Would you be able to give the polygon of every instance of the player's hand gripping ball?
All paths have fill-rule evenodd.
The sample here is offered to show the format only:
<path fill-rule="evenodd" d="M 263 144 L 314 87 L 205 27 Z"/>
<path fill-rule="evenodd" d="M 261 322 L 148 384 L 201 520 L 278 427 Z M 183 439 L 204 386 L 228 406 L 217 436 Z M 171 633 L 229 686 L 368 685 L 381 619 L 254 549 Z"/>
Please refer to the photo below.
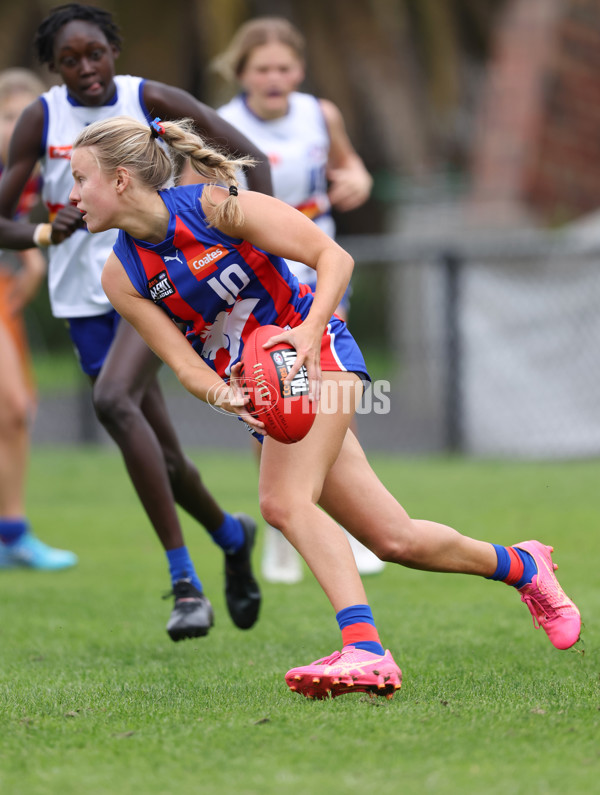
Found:
<path fill-rule="evenodd" d="M 283 329 L 274 325 L 260 327 L 250 334 L 245 343 L 241 358 L 242 368 L 240 376 L 244 393 L 250 398 L 247 408 L 252 415 L 264 423 L 268 435 L 280 442 L 288 444 L 299 441 L 306 436 L 313 424 L 317 410 L 317 403 L 308 399 L 309 386 L 307 370 L 303 365 L 291 382 L 284 382 L 295 362 L 297 354 L 293 346 L 287 343 L 279 343 L 268 349 L 263 349 L 263 344 L 273 336 L 281 333 Z"/>

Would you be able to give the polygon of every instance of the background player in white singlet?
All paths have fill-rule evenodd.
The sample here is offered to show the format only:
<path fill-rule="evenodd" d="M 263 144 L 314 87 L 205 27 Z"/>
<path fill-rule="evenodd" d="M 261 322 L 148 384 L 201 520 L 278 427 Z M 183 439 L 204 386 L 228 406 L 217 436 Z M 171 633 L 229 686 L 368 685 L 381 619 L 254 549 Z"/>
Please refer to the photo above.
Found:
<path fill-rule="evenodd" d="M 303 212 L 331 237 L 335 237 L 335 224 L 330 210 L 349 211 L 361 206 L 370 196 L 372 179 L 348 137 L 341 112 L 333 102 L 297 91 L 305 76 L 304 37 L 286 18 L 262 17 L 250 21 L 241 26 L 224 53 L 215 59 L 214 66 L 225 78 L 236 81 L 243 91 L 217 110 L 221 116 L 244 132 L 269 157 L 275 196 Z M 262 568 L 265 579 L 272 582 L 296 582 L 303 577 L 299 557 L 279 532 L 266 526 Z M 363 574 L 379 573 L 385 565 L 354 538 L 350 538 L 359 571 Z M 300 281 L 314 287 L 316 283 L 315 271 L 303 263 L 288 261 L 289 267 Z M 348 315 L 349 289 L 336 311 L 345 319 Z"/>
<path fill-rule="evenodd" d="M 34 296 L 46 275 L 46 259 L 37 247 L 19 252 L 0 252 L 0 569 L 18 567 L 51 570 L 72 567 L 78 559 L 72 552 L 51 548 L 36 537 L 30 529 L 25 513 L 25 492 L 30 436 L 30 425 L 35 410 L 36 398 L 22 313 L 24 307 Z M 25 69 L 13 68 L 0 73 L 0 174 L 7 160 L 10 140 L 17 120 L 24 108 L 45 89 L 36 74 Z M 27 184 L 17 207 L 17 216 L 27 218 L 33 206 L 39 202 L 40 177 L 36 172 Z"/>
<path fill-rule="evenodd" d="M 243 92 L 218 109 L 220 115 L 245 133 L 269 158 L 275 196 L 300 210 L 315 222 L 332 238 L 336 233 L 330 207 L 343 212 L 358 208 L 370 197 L 372 179 L 348 137 L 341 112 L 333 102 L 296 91 L 305 78 L 304 50 L 305 44 L 302 34 L 287 19 L 276 17 L 262 17 L 250 21 L 241 26 L 226 51 L 214 60 L 214 68 L 227 79 L 236 81 Z M 314 272 L 301 262 L 291 268 L 302 282 L 315 286 Z"/>
<path fill-rule="evenodd" d="M 60 76 L 63 83 L 30 104 L 19 117 L 0 187 L 0 245 L 19 250 L 30 248 L 33 243 L 50 247 L 49 287 L 53 314 L 66 319 L 82 368 L 94 383 L 93 400 L 97 415 L 122 452 L 130 478 L 165 551 L 175 600 L 167 630 L 172 640 L 205 635 L 213 624 L 212 609 L 184 542 L 176 503 L 202 524 L 225 553 L 225 590 L 227 607 L 236 626 L 247 629 L 257 621 L 261 596 L 251 569 L 250 556 L 256 527 L 251 517 L 223 512 L 203 483 L 196 467 L 184 454 L 169 417 L 156 375 L 161 364 L 133 329 L 114 312 L 101 288 L 100 271 L 117 235 L 112 231 L 93 237 L 83 226 L 80 212 L 69 203 L 71 145 L 78 132 L 92 122 L 125 112 L 147 123 L 157 116 L 170 119 L 189 117 L 205 135 L 258 160 L 258 170 L 249 178 L 254 189 L 272 192 L 269 167 L 261 151 L 211 109 L 186 92 L 159 82 L 128 76 L 115 76 L 115 62 L 121 47 L 120 33 L 109 11 L 70 2 L 54 9 L 38 28 L 35 44 L 39 60 Z M 43 152 L 44 197 L 50 214 L 50 224 L 17 223 L 11 219 L 20 194 Z"/>

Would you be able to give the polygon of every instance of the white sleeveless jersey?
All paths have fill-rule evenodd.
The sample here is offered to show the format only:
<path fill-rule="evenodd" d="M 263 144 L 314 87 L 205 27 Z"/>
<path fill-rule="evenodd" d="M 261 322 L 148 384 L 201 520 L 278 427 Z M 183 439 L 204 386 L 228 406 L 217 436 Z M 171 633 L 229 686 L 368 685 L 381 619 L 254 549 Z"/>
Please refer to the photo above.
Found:
<path fill-rule="evenodd" d="M 289 110 L 285 116 L 271 120 L 262 120 L 248 108 L 243 95 L 238 95 L 217 110 L 220 115 L 238 129 L 269 157 L 275 196 L 300 210 L 313 220 L 332 238 L 335 234 L 335 227 L 330 211 L 330 204 L 327 194 L 326 170 L 330 145 L 329 135 L 318 98 L 305 93 L 293 92 L 289 97 Z M 313 285 L 316 281 L 316 272 L 302 263 L 287 261 L 290 268 L 301 281 Z"/>
<path fill-rule="evenodd" d="M 114 78 L 117 89 L 115 97 L 110 104 L 98 107 L 88 107 L 77 104 L 68 94 L 65 85 L 55 86 L 41 96 L 45 112 L 45 121 L 42 162 L 43 186 L 42 197 L 48 208 L 51 221 L 60 208 L 68 204 L 73 182 L 70 165 L 71 144 L 83 128 L 96 121 L 124 114 L 145 122 L 149 120 L 141 95 L 143 78 L 121 75 Z M 49 247 L 49 293 L 53 316 L 63 318 L 104 315 L 112 308 L 101 286 L 101 272 L 116 240 L 117 230 L 111 230 L 93 235 L 81 228 L 59 245 Z"/>

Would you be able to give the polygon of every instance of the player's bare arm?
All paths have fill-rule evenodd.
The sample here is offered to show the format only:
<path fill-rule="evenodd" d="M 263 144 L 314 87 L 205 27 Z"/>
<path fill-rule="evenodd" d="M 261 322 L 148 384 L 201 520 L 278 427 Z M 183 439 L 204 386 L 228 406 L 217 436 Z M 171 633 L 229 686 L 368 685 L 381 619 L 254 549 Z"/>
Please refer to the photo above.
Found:
<path fill-rule="evenodd" d="M 349 282 L 353 267 L 352 257 L 304 215 L 280 200 L 250 192 L 240 192 L 238 199 L 244 214 L 243 224 L 228 227 L 221 224 L 219 228 L 231 236 L 243 238 L 259 248 L 285 258 L 304 262 L 317 271 L 318 278 L 313 305 L 305 321 L 300 325 L 273 338 L 268 344 L 284 341 L 290 342 L 298 352 L 297 360 L 287 379 L 292 380 L 302 365 L 306 366 L 311 384 L 311 397 L 318 400 L 321 376 L 320 365 L 321 337 Z M 210 194 L 213 201 L 223 200 L 228 194 L 221 188 L 212 188 Z M 208 197 L 203 197 L 203 208 L 209 218 L 212 210 Z M 267 216 L 270 223 L 263 222 Z"/>
<path fill-rule="evenodd" d="M 253 192 L 241 191 L 238 198 L 244 217 L 243 223 L 236 225 L 219 224 L 220 230 L 234 237 L 239 237 L 264 250 L 281 257 L 300 261 L 316 269 L 319 281 L 318 294 L 313 306 L 315 320 L 320 322 L 322 331 L 329 320 L 349 282 L 354 267 L 351 256 L 309 219 L 301 213 L 280 200 Z M 203 195 L 202 205 L 208 219 L 212 218 L 213 206 L 210 202 L 220 202 L 229 195 L 223 188 L 211 187 L 208 195 Z M 265 223 L 265 218 L 269 218 L 269 223 Z"/>
<path fill-rule="evenodd" d="M 341 211 L 350 211 L 360 206 L 368 199 L 371 192 L 373 181 L 362 160 L 354 148 L 347 133 L 344 121 L 341 113 L 335 104 L 322 98 L 320 103 L 327 126 L 330 139 L 330 146 L 328 162 L 329 196 L 332 206 Z"/>
<path fill-rule="evenodd" d="M 104 291 L 118 313 L 134 327 L 147 344 L 173 371 L 182 385 L 196 397 L 208 403 L 217 403 L 222 408 L 238 415 L 259 431 L 264 427 L 243 409 L 247 399 L 241 395 L 235 383 L 230 387 L 208 366 L 194 350 L 180 330 L 161 308 L 135 290 L 122 264 L 113 252 L 105 264 L 102 275 L 102 284 Z"/>
<path fill-rule="evenodd" d="M 36 100 L 25 109 L 17 123 L 11 142 L 7 164 L 0 181 L 0 246 L 18 250 L 31 248 L 34 244 L 33 237 L 37 224 L 12 220 L 21 194 L 40 156 L 43 135 L 44 113 L 41 101 Z M 58 244 L 68 237 L 82 225 L 81 214 L 73 206 L 66 206 L 59 211 L 52 224 L 51 240 L 53 244 Z"/>
<path fill-rule="evenodd" d="M 20 250 L 31 248 L 36 224 L 13 220 L 20 196 L 35 167 L 40 155 L 44 121 L 43 107 L 39 100 L 35 100 L 23 112 L 16 125 L 11 141 L 7 163 L 0 180 L 0 246 Z"/>

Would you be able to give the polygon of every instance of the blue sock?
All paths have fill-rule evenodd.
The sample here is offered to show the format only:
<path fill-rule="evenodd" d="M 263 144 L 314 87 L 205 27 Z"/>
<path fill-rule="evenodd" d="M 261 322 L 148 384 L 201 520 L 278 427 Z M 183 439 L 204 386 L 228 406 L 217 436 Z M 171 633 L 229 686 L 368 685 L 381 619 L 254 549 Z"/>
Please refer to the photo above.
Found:
<path fill-rule="evenodd" d="M 166 555 L 168 560 L 171 579 L 173 586 L 178 580 L 187 579 L 202 593 L 203 589 L 202 584 L 198 577 L 186 546 L 182 546 L 171 550 L 166 550 Z"/>
<path fill-rule="evenodd" d="M 508 575 L 510 568 L 510 556 L 505 546 L 494 544 L 492 544 L 496 552 L 498 561 L 496 571 L 488 579 L 503 581 Z"/>
<path fill-rule="evenodd" d="M 9 546 L 16 544 L 25 534 L 27 532 L 28 526 L 26 519 L 21 517 L 22 518 L 0 518 L 0 538 L 2 542 Z"/>
<path fill-rule="evenodd" d="M 336 615 L 344 646 L 350 646 L 379 655 L 383 655 L 385 651 L 380 641 L 370 606 L 365 604 L 357 604 L 340 610 Z"/>
<path fill-rule="evenodd" d="M 537 566 L 533 558 L 529 552 L 516 547 L 511 547 L 519 556 L 522 560 L 524 569 L 522 578 L 517 582 L 515 583 L 514 587 L 518 589 L 532 581 L 533 576 L 537 574 L 538 572 Z"/>
<path fill-rule="evenodd" d="M 245 533 L 239 520 L 229 513 L 224 513 L 225 517 L 223 523 L 216 531 L 210 534 L 213 540 L 226 554 L 230 555 L 240 550 L 245 541 Z"/>
<path fill-rule="evenodd" d="M 537 566 L 532 556 L 526 551 L 516 547 L 512 547 L 508 548 L 501 545 L 492 544 L 496 552 L 498 560 L 496 571 L 489 579 L 504 581 L 509 580 L 509 583 L 518 589 L 524 585 L 530 583 L 534 575 L 537 574 Z M 514 557 L 516 555 L 523 565 L 523 571 L 518 580 L 510 580 L 511 567 L 516 565 L 511 558 L 511 552 Z M 517 557 L 515 560 L 518 563 Z"/>

